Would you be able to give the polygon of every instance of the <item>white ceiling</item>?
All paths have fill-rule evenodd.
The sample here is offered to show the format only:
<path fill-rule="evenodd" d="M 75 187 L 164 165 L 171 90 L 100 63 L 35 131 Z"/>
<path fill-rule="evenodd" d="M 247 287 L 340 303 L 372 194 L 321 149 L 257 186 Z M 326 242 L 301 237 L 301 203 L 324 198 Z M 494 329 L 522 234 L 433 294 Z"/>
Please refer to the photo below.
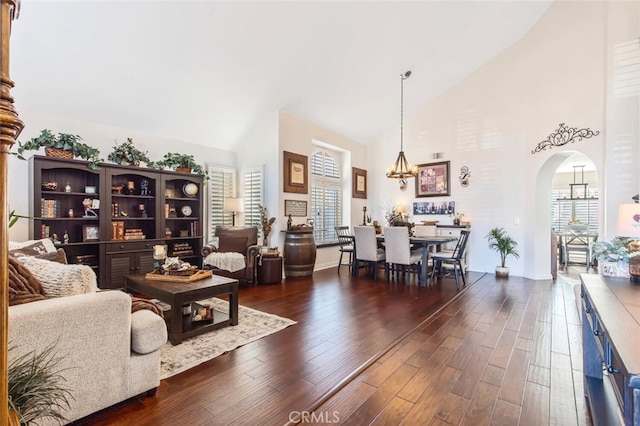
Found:
<path fill-rule="evenodd" d="M 410 115 L 520 39 L 542 15 L 551 1 L 362 2 L 358 1 L 293 2 L 133 1 L 83 1 L 23 0 L 19 19 L 13 24 L 11 73 L 18 112 L 21 105 L 34 110 L 231 150 L 255 121 L 282 110 L 366 144 L 399 126 L 400 74 L 411 69 L 414 74 L 405 83 L 405 117 Z"/>

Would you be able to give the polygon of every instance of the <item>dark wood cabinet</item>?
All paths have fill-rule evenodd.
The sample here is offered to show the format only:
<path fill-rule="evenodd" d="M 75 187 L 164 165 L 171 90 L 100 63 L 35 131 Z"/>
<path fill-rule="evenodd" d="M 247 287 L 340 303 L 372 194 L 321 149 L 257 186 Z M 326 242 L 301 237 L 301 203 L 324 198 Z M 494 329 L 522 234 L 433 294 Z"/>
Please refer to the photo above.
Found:
<path fill-rule="evenodd" d="M 123 276 L 130 274 L 143 274 L 153 270 L 153 245 L 166 243 L 169 255 L 201 267 L 203 203 L 203 180 L 201 176 L 147 168 L 102 164 L 99 170 L 89 169 L 87 161 L 69 160 L 35 156 L 30 159 L 31 179 L 30 216 L 34 217 L 29 238 L 53 238 L 56 246 L 65 248 L 69 262 L 89 264 L 97 272 L 99 288 L 120 288 L 124 286 Z"/>
<path fill-rule="evenodd" d="M 583 359 L 584 391 L 588 401 L 594 425 L 611 425 L 615 424 L 640 425 L 640 346 L 637 337 L 640 333 L 640 286 L 634 284 L 627 278 L 604 277 L 594 274 L 581 274 L 581 280 L 583 344 Z"/>

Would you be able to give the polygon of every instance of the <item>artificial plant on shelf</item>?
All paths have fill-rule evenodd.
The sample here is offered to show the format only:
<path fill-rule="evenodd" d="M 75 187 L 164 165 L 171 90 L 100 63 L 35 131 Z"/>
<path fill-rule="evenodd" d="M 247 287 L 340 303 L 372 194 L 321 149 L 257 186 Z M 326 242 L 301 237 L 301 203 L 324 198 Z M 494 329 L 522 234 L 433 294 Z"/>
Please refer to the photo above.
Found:
<path fill-rule="evenodd" d="M 47 152 L 48 148 L 68 153 L 64 154 L 69 158 L 77 157 L 89 161 L 88 166 L 95 170 L 99 169 L 98 163 L 102 161 L 99 150 L 88 145 L 82 142 L 82 138 L 78 135 L 63 133 L 54 134 L 51 130 L 45 129 L 41 131 L 40 135 L 25 142 L 18 142 L 17 152 L 12 153 L 20 159 L 25 160 L 24 151 L 36 151 L 45 147 L 45 154 L 52 156 L 51 152 Z"/>
<path fill-rule="evenodd" d="M 119 144 L 116 142 L 111 153 L 107 157 L 108 160 L 120 165 L 129 166 L 139 166 L 142 161 L 149 166 L 153 166 L 153 162 L 149 159 L 147 151 L 141 151 L 134 146 L 132 138 L 127 138 L 126 142 Z"/>
<path fill-rule="evenodd" d="M 265 207 L 260 204 L 258 206 L 260 214 L 260 223 L 263 235 L 263 247 L 268 247 L 269 243 L 269 235 L 272 230 L 272 226 L 276 219 L 275 217 L 268 218 L 268 216 L 266 207 Z"/>
<path fill-rule="evenodd" d="M 178 153 L 174 153 L 170 152 L 165 154 L 162 159 L 154 164 L 154 167 L 159 169 L 168 168 L 185 173 L 194 173 L 203 176 L 207 181 L 208 177 L 203 168 L 200 164 L 196 162 L 193 155 Z"/>

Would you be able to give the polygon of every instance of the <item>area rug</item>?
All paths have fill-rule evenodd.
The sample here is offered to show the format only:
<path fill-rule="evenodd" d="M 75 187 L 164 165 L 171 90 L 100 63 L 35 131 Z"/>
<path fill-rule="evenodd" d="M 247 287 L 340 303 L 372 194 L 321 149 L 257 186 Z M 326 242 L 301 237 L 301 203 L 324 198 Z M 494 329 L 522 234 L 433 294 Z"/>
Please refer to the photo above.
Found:
<path fill-rule="evenodd" d="M 165 379 L 203 363 L 222 354 L 281 330 L 296 323 L 296 321 L 256 310 L 240 305 L 239 310 L 239 325 L 226 327 L 186 339 L 181 344 L 174 346 L 168 342 L 161 350 L 161 379 Z M 217 298 L 212 298 L 201 302 L 211 304 L 213 308 L 228 313 L 228 302 Z"/>

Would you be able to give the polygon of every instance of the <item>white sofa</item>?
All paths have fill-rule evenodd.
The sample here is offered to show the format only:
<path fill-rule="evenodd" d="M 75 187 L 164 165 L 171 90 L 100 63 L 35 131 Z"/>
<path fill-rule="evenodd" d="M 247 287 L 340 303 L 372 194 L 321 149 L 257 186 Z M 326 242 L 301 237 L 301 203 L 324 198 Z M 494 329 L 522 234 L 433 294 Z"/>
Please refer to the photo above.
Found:
<path fill-rule="evenodd" d="M 56 354 L 63 359 L 58 366 L 64 370 L 62 374 L 66 380 L 65 386 L 70 389 L 74 399 L 70 400 L 70 408 L 62 413 L 68 422 L 76 420 L 127 399 L 146 392 L 151 397 L 160 383 L 160 349 L 167 341 L 167 332 L 164 320 L 150 310 L 141 310 L 131 314 L 131 297 L 122 291 L 103 291 L 99 292 L 43 300 L 9 307 L 9 363 L 13 358 L 32 351 L 40 352 L 52 343 L 56 341 Z M 54 424 L 46 418 L 41 424 Z"/>

